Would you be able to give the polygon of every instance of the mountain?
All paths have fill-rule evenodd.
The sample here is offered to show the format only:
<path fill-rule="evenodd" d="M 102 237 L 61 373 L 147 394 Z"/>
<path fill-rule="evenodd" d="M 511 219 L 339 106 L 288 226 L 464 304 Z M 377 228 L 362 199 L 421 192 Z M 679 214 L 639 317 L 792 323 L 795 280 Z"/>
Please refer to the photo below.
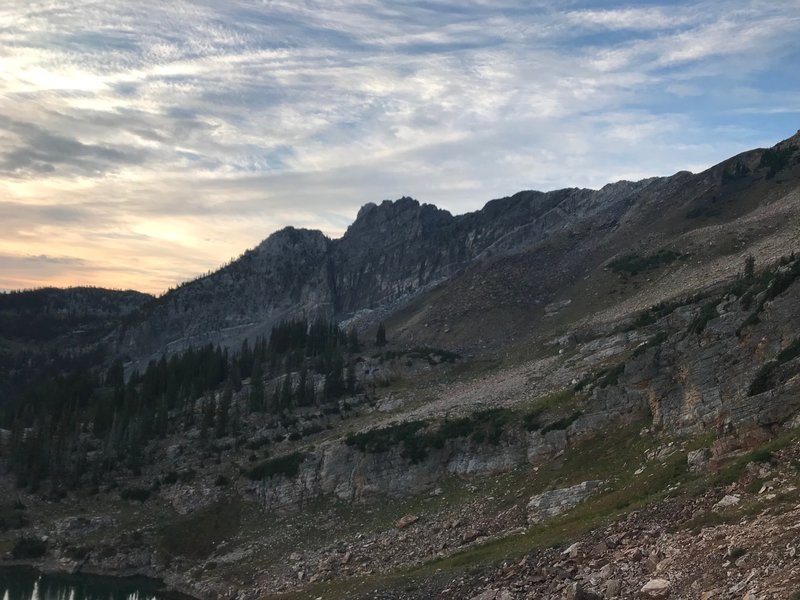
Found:
<path fill-rule="evenodd" d="M 794 536 L 800 495 L 800 132 L 771 148 L 746 151 L 705 171 L 607 185 L 601 189 L 522 193 L 490 202 L 482 210 L 458 216 L 408 198 L 365 206 L 340 240 L 307 230 L 283 229 L 221 270 L 157 298 L 125 293 L 58 291 L 0 297 L 0 314 L 17 328 L 4 333 L 16 383 L 13 401 L 0 406 L 0 560 L 47 569 L 150 576 L 202 600 L 275 598 L 497 600 L 588 598 L 794 598 L 800 588 L 800 569 Z"/>
<path fill-rule="evenodd" d="M 501 345 L 518 327 L 535 327 L 545 313 L 545 307 L 620 253 L 654 253 L 666 249 L 703 259 L 728 255 L 737 264 L 743 249 L 776 232 L 766 231 L 772 225 L 785 231 L 787 224 L 773 215 L 796 187 L 791 149 L 798 141 L 797 135 L 769 149 L 745 152 L 696 175 L 684 171 L 668 177 L 610 184 L 599 190 L 567 189 L 544 193 L 531 191 L 489 202 L 482 210 L 458 216 L 409 198 L 365 205 L 341 239 L 329 240 L 321 232 L 285 228 L 215 273 L 183 285 L 141 308 L 118 333 L 120 352 L 140 366 L 161 355 L 208 343 L 237 349 L 245 338 L 265 337 L 277 322 L 302 315 L 354 322 L 364 329 L 404 307 L 405 314 L 396 327 L 405 339 L 464 350 Z M 726 230 L 724 242 L 720 232 L 745 217 L 762 224 L 745 234 Z M 455 323 L 469 322 L 476 313 L 483 317 L 469 332 Z M 720 244 L 710 249 L 705 241 L 708 236 Z"/>
<path fill-rule="evenodd" d="M 83 364 L 88 368 L 106 360 L 108 350 L 103 342 L 125 318 L 154 298 L 150 295 L 130 290 L 124 291 L 90 287 L 75 287 L 66 289 L 46 288 L 0 294 L 0 409 L 5 400 L 33 381 L 42 379 L 46 375 Z"/>

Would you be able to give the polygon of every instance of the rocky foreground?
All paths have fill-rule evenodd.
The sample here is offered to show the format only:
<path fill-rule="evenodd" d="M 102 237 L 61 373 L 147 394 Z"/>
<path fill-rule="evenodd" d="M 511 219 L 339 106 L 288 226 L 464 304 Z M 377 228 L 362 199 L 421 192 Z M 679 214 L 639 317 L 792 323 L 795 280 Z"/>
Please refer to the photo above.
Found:
<path fill-rule="evenodd" d="M 639 510 L 634 510 L 579 537 L 503 562 L 489 571 L 457 577 L 440 586 L 428 587 L 421 593 L 366 594 L 363 598 L 424 598 L 490 600 L 541 599 L 545 600 L 635 598 L 680 598 L 762 600 L 800 597 L 800 559 L 798 531 L 800 527 L 800 444 L 796 443 L 774 453 L 754 454 L 761 462 L 739 460 L 738 466 L 723 468 L 711 476 L 721 482 L 739 472 L 735 481 L 695 495 L 688 490 Z"/>

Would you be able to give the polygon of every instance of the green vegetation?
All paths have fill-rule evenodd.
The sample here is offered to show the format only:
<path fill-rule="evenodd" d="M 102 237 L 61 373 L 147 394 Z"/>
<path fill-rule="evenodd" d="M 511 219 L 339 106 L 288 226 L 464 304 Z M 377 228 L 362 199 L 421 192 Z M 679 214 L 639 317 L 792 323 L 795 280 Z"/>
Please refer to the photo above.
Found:
<path fill-rule="evenodd" d="M 631 253 L 615 259 L 609 263 L 609 268 L 615 273 L 622 275 L 629 275 L 634 276 L 639 273 L 657 269 L 676 260 L 685 257 L 681 253 L 670 250 L 663 249 L 651 255 L 643 256 L 635 253 Z"/>
<path fill-rule="evenodd" d="M 566 429 L 580 417 L 583 415 L 583 411 L 577 411 L 568 416 L 553 422 L 545 426 L 541 429 L 541 433 L 544 434 L 553 431 Z"/>
<path fill-rule="evenodd" d="M 591 385 L 596 385 L 602 389 L 617 384 L 620 376 L 625 372 L 625 363 L 623 362 L 613 366 L 604 368 L 599 371 L 589 374 L 576 383 L 572 391 L 579 392 Z"/>
<path fill-rule="evenodd" d="M 667 302 L 662 302 L 652 306 L 641 313 L 633 323 L 633 328 L 641 328 L 652 324 L 667 316 L 673 312 L 678 308 L 692 303 L 698 300 L 698 296 L 693 296 L 686 299 Z"/>
<path fill-rule="evenodd" d="M 719 316 L 717 308 L 719 301 L 718 299 L 712 299 L 704 304 L 696 318 L 688 325 L 688 331 L 699 335 L 705 328 L 708 323 Z"/>
<path fill-rule="evenodd" d="M 280 414 L 291 408 L 312 406 L 359 392 L 354 369 L 356 358 L 346 356 L 347 349 L 359 346 L 355 329 L 346 335 L 334 322 L 299 319 L 276 324 L 268 338 L 258 338 L 252 347 L 246 339 L 237 354 L 209 345 L 150 362 L 143 373 L 133 372 L 126 381 L 122 361 L 116 360 L 104 373 L 96 369 L 70 368 L 50 374 L 28 386 L 20 394 L 3 399 L 0 426 L 11 431 L 8 465 L 19 486 L 36 492 L 46 480 L 59 494 L 85 486 L 95 488 L 111 474 L 140 475 L 145 465 L 155 460 L 144 452 L 149 441 L 192 430 L 199 430 L 200 444 L 207 449 L 214 440 L 238 435 L 244 411 Z M 248 402 L 242 404 L 232 401 L 249 375 L 251 384 Z M 322 394 L 315 389 L 314 380 L 324 376 L 325 384 Z M 145 493 L 122 490 L 131 499 L 140 499 Z M 175 483 L 174 475 L 168 475 L 163 483 Z M 265 390 L 265 379 L 276 382 Z M 97 356 L 94 364 L 103 364 L 102 356 Z"/>
<path fill-rule="evenodd" d="M 354 434 L 349 434 L 345 441 L 348 446 L 354 446 L 361 452 L 370 454 L 387 452 L 401 443 L 405 444 L 409 440 L 413 438 L 419 430 L 426 426 L 424 421 L 412 421 L 382 428 Z"/>
<path fill-rule="evenodd" d="M 386 345 L 387 341 L 386 336 L 386 331 L 384 323 L 380 322 L 377 329 L 376 336 L 376 342 L 375 340 L 376 346 L 380 347 Z"/>
<path fill-rule="evenodd" d="M 282 475 L 290 478 L 296 476 L 299 471 L 299 467 L 306 458 L 305 454 L 298 452 L 271 459 L 262 462 L 246 471 L 245 474 L 247 478 L 253 481 L 263 480 L 278 475 Z"/>
<path fill-rule="evenodd" d="M 375 355 L 383 362 L 384 360 L 401 359 L 405 357 L 412 360 L 426 360 L 431 366 L 443 363 L 454 363 L 462 357 L 458 354 L 447 350 L 429 347 L 416 347 L 407 351 L 388 351 L 382 354 Z"/>
<path fill-rule="evenodd" d="M 631 355 L 634 357 L 640 356 L 650 348 L 654 348 L 660 346 L 668 338 L 668 334 L 664 331 L 660 331 L 654 336 L 638 346 Z"/>
<path fill-rule="evenodd" d="M 32 537 L 22 537 L 17 539 L 11 552 L 12 558 L 16 560 L 35 559 L 40 558 L 46 554 L 47 550 L 47 542 L 38 538 Z"/>
<path fill-rule="evenodd" d="M 126 500 L 136 501 L 143 503 L 148 500 L 151 494 L 151 490 L 147 488 L 137 487 L 130 487 L 121 490 L 120 495 L 121 499 Z"/>
<path fill-rule="evenodd" d="M 768 149 L 764 151 L 760 159 L 759 168 L 768 168 L 767 179 L 774 177 L 778 173 L 790 164 L 791 157 L 798 148 L 795 146 L 788 146 L 781 149 Z"/>
<path fill-rule="evenodd" d="M 30 523 L 24 511 L 25 507 L 20 508 L 16 506 L 5 505 L 0 507 L 0 532 L 11 530 L 20 529 L 27 526 Z"/>
<path fill-rule="evenodd" d="M 780 366 L 800 356 L 800 338 L 798 338 L 778 354 L 776 358 L 765 363 L 756 373 L 748 391 L 748 395 L 753 396 L 764 392 L 775 387 L 778 383 L 775 375 Z"/>
<path fill-rule="evenodd" d="M 498 444 L 507 424 L 513 420 L 514 413 L 507 409 L 488 409 L 466 417 L 443 421 L 436 427 L 430 427 L 426 421 L 412 421 L 386 427 L 348 435 L 345 440 L 346 445 L 355 447 L 362 452 L 372 454 L 386 452 L 398 446 L 402 446 L 402 456 L 414 463 L 424 460 L 431 449 L 442 449 L 447 440 L 468 437 L 476 444 Z"/>
<path fill-rule="evenodd" d="M 241 515 L 241 507 L 238 502 L 231 501 L 219 503 L 209 507 L 201 509 L 184 517 L 179 517 L 159 531 L 159 546 L 170 555 L 196 559 L 204 559 L 211 555 L 219 544 L 237 533 L 240 527 Z"/>
<path fill-rule="evenodd" d="M 703 205 L 705 206 L 696 207 L 687 211 L 685 217 L 688 219 L 703 219 L 710 218 L 721 215 L 723 211 L 722 206 L 718 205 Z"/>
<path fill-rule="evenodd" d="M 750 169 L 741 160 L 737 160 L 736 164 L 732 168 L 730 165 L 726 167 L 722 174 L 722 182 L 727 183 L 745 178 L 750 173 Z"/>

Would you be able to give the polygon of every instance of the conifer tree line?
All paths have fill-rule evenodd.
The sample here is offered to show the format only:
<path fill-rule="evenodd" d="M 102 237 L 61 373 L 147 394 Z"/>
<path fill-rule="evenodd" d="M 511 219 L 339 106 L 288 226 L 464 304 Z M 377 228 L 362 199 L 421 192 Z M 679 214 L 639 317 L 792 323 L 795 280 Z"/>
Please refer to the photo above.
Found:
<path fill-rule="evenodd" d="M 60 487 L 73 488 L 87 479 L 99 484 L 106 474 L 124 468 L 138 474 L 144 462 L 143 450 L 149 440 L 198 428 L 200 444 L 239 433 L 243 416 L 249 413 L 279 413 L 297 407 L 312 406 L 357 392 L 354 353 L 361 349 L 355 328 L 346 333 L 334 323 L 321 319 L 309 323 L 305 318 L 280 323 L 272 329 L 269 339 L 259 338 L 251 345 L 246 339 L 236 353 L 210 345 L 149 363 L 144 372 L 133 372 L 126 380 L 121 360 L 114 361 L 104 374 L 81 368 L 51 378 L 29 387 L 2 415 L 2 426 L 11 430 L 8 463 L 20 486 L 35 490 L 48 478 Z"/>

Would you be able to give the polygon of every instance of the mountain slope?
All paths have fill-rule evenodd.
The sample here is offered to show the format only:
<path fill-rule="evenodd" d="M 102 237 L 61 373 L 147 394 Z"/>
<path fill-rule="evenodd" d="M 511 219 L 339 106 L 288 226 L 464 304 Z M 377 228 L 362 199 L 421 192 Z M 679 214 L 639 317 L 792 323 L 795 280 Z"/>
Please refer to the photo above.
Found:
<path fill-rule="evenodd" d="M 122 336 L 129 348 L 177 351 L 126 379 L 121 367 L 48 381 L 16 408 L 0 441 L 0 489 L 20 502 L 0 504 L 0 555 L 11 556 L 46 540 L 41 566 L 156 576 L 199 598 L 454 598 L 520 600 L 529 597 L 634 597 L 655 578 L 676 597 L 786 597 L 800 579 L 800 562 L 783 525 L 797 520 L 800 442 L 800 257 L 800 163 L 796 137 L 771 149 L 746 152 L 702 173 L 613 184 L 597 191 L 524 192 L 459 217 L 409 199 L 366 206 L 343 238 L 331 241 L 318 232 L 284 229 L 227 267 L 149 303 L 131 315 Z M 326 321 L 286 323 L 260 343 L 229 353 L 208 346 L 178 355 L 178 348 L 218 340 L 232 345 L 249 333 L 265 336 L 269 323 L 294 315 L 347 317 L 364 330 L 384 319 L 389 343 L 362 334 L 358 340 Z M 753 524 L 770 528 L 763 540 L 750 535 Z M 782 553 L 765 555 L 774 539 Z"/>
<path fill-rule="evenodd" d="M 540 326 L 547 305 L 579 291 L 582 278 L 598 279 L 606 262 L 619 254 L 632 253 L 645 256 L 667 249 L 696 261 L 727 254 L 736 265 L 745 250 L 776 232 L 766 231 L 771 210 L 798 190 L 797 135 L 769 149 L 746 152 L 697 175 L 681 172 L 669 177 L 610 184 L 599 190 L 567 189 L 550 192 L 521 192 L 511 197 L 492 201 L 479 211 L 458 216 L 408 198 L 364 206 L 342 238 L 331 241 L 318 232 L 287 228 L 273 235 L 233 263 L 208 276 L 186 284 L 150 304 L 130 320 L 119 336 L 121 353 L 142 365 L 154 357 L 210 342 L 237 349 L 244 339 L 265 335 L 276 322 L 301 315 L 351 319 L 364 328 L 402 307 L 395 324 L 399 335 L 416 342 L 473 350 L 497 345 L 518 329 Z M 489 315 L 478 328 L 450 333 L 456 324 L 471 321 L 471 315 Z M 735 223 L 749 215 L 762 225 L 737 234 Z M 779 230 L 786 222 L 774 223 Z"/>

